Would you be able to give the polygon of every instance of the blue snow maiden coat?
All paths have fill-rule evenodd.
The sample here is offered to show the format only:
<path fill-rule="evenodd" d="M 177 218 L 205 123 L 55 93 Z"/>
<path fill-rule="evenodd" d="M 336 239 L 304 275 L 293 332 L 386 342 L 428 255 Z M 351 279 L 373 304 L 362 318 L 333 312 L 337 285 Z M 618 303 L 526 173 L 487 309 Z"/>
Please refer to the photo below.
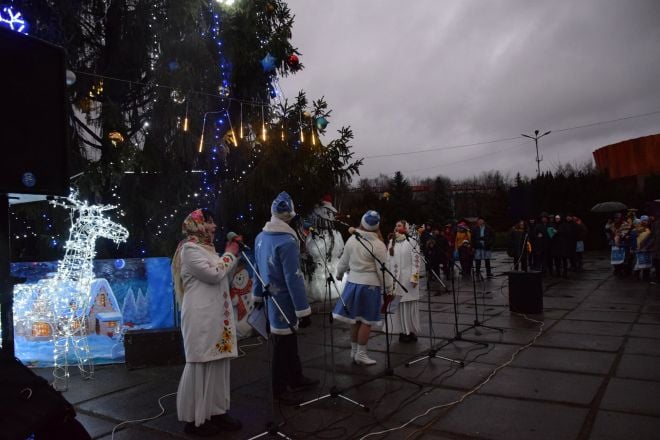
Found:
<path fill-rule="evenodd" d="M 287 223 L 277 217 L 273 216 L 258 235 L 255 241 L 255 266 L 261 277 L 268 287 L 270 295 L 275 299 L 286 316 L 293 326 L 297 328 L 298 318 L 310 315 L 311 311 L 306 294 L 302 272 L 300 268 L 300 252 L 298 239 L 293 230 Z M 268 299 L 267 304 L 267 309 L 271 332 L 280 335 L 293 334 L 282 314 L 272 300 Z M 256 303 L 264 300 L 264 290 L 260 281 L 255 275 L 253 296 Z"/>

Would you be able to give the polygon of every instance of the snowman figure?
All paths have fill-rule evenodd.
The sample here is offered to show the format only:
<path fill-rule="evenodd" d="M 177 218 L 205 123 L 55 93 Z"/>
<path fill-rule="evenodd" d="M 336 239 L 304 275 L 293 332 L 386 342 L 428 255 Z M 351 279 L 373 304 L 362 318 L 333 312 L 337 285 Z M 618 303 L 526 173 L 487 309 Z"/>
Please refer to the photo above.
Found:
<path fill-rule="evenodd" d="M 237 335 L 238 339 L 243 339 L 252 336 L 253 330 L 248 321 L 248 316 L 254 307 L 251 294 L 253 282 L 247 269 L 243 263 L 240 261 L 235 270 L 230 286 L 230 295 L 234 309 Z"/>

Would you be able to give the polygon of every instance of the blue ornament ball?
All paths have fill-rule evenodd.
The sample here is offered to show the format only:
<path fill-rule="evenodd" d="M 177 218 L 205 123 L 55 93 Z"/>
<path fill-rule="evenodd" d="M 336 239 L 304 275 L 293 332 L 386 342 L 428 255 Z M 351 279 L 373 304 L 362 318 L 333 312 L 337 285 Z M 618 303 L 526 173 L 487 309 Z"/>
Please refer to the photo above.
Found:
<path fill-rule="evenodd" d="M 268 73 L 274 70 L 276 61 L 274 57 L 269 53 L 261 60 L 261 64 L 264 72 Z"/>
<path fill-rule="evenodd" d="M 321 116 L 315 120 L 316 126 L 319 130 L 323 130 L 327 127 L 328 123 L 328 120 L 324 117 Z"/>
<path fill-rule="evenodd" d="M 115 269 L 120 270 L 124 268 L 126 264 L 125 260 L 123 259 L 117 259 L 114 261 L 114 265 Z"/>

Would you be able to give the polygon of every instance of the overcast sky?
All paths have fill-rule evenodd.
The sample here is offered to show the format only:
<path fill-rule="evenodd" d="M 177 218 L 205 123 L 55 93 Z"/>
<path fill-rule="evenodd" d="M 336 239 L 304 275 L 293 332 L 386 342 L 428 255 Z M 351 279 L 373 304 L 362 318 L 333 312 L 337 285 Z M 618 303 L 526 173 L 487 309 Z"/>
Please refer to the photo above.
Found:
<path fill-rule="evenodd" d="M 446 149 L 457 146 L 516 137 L 522 133 L 533 134 L 535 129 L 554 132 L 540 140 L 541 170 L 554 169 L 560 163 L 589 161 L 595 148 L 627 139 L 660 132 L 660 0 L 554 0 L 550 1 L 506 0 L 331 0 L 325 1 L 287 0 L 295 18 L 292 43 L 300 49 L 305 70 L 279 81 L 285 96 L 291 99 L 302 88 L 312 100 L 324 95 L 332 111 L 326 141 L 332 139 L 341 125 L 350 125 L 355 133 L 354 150 L 357 156 L 366 158 L 360 175 L 369 177 L 401 170 L 409 178 L 442 175 L 457 179 L 496 169 L 514 176 L 516 172 L 533 177 L 536 172 L 534 141 L 522 138 L 476 146 Z M 559 130 L 652 112 L 658 114 L 578 129 Z M 399 156 L 369 157 L 404 152 Z M 429 149 L 436 151 L 421 153 L 412 152 Z"/>

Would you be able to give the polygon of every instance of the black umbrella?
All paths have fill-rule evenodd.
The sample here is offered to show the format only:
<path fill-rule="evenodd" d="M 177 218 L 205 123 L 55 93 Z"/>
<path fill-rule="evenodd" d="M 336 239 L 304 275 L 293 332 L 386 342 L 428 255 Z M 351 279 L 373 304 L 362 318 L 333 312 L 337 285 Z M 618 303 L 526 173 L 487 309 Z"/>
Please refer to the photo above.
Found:
<path fill-rule="evenodd" d="M 602 202 L 597 204 L 591 208 L 591 212 L 603 213 L 614 212 L 622 211 L 627 209 L 626 205 L 620 202 L 614 201 L 610 201 L 606 202 Z"/>

